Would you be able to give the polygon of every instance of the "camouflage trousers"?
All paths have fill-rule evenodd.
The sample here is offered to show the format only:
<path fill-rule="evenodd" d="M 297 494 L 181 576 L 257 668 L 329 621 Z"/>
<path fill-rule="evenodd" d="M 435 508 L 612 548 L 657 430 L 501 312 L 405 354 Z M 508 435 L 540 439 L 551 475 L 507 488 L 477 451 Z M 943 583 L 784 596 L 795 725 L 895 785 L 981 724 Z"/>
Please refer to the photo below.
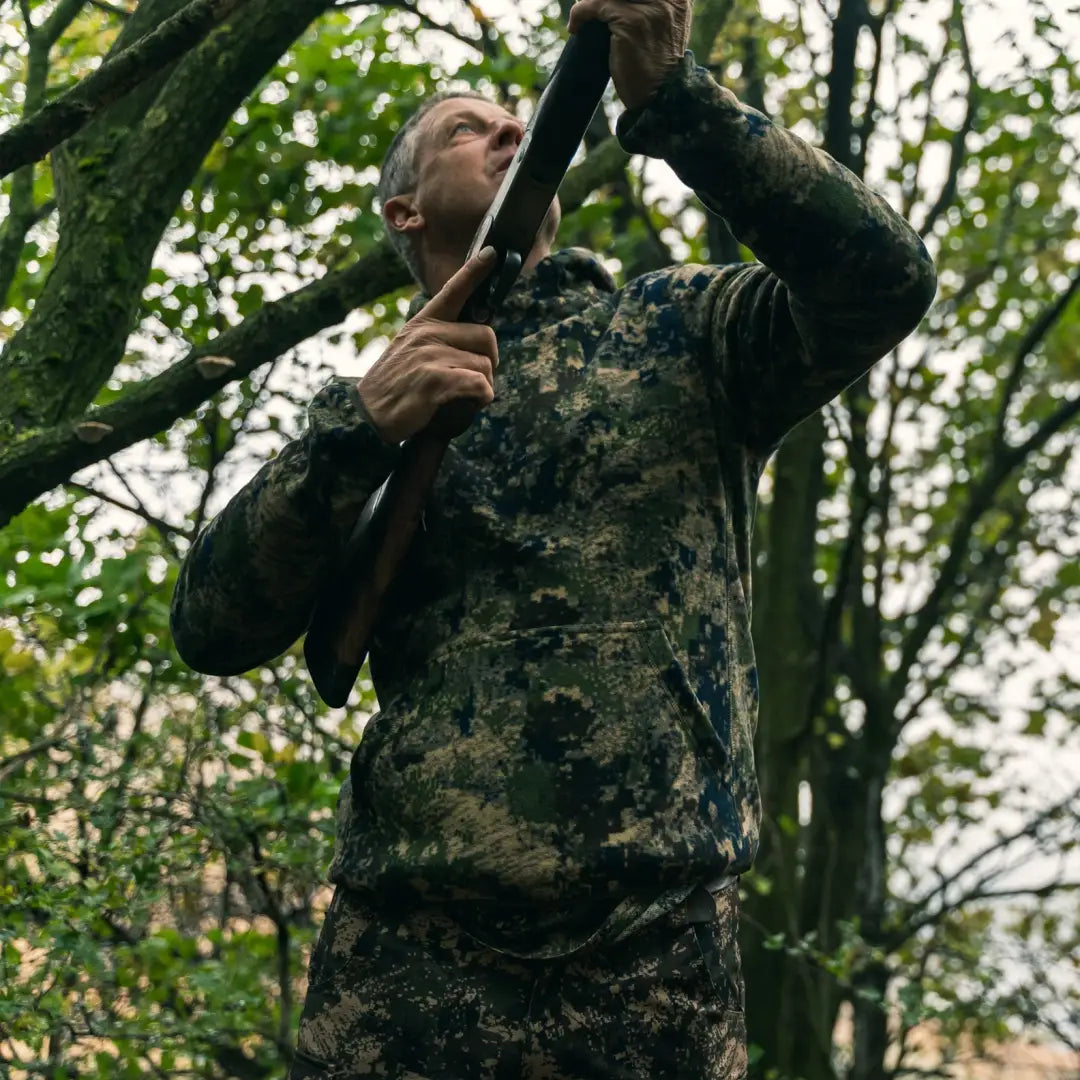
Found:
<path fill-rule="evenodd" d="M 371 907 L 360 894 L 337 889 L 311 960 L 308 989 L 290 1080 L 338 1080 L 367 1076 L 420 1080 L 741 1080 L 747 1069 L 742 980 L 737 941 L 738 889 L 732 885 L 713 896 L 701 888 L 676 910 L 653 921 L 616 944 L 588 946 L 558 959 L 521 960 L 478 943 L 437 907 L 392 913 Z"/>

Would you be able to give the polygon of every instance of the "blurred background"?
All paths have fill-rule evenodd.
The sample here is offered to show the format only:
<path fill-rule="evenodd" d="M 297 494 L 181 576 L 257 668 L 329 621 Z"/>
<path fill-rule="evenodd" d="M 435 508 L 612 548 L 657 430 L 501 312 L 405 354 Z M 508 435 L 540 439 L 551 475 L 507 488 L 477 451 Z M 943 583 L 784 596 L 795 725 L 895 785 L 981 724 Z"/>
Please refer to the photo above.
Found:
<path fill-rule="evenodd" d="M 0 875 L 0 1077 L 283 1078 L 290 1060 L 308 956 L 326 905 L 336 792 L 377 701 L 363 678 L 346 710 L 327 710 L 312 692 L 299 647 L 243 678 L 201 678 L 171 648 L 167 611 L 179 561 L 201 526 L 303 425 L 305 402 L 333 374 L 362 374 L 401 324 L 412 288 L 387 251 L 373 199 L 379 163 L 398 125 L 427 93 L 470 84 L 527 118 L 565 37 L 567 3 L 437 0 L 332 5 L 320 0 L 0 0 Z M 762 692 L 757 754 L 766 817 L 756 871 L 744 879 L 743 951 L 753 1074 L 770 1078 L 1080 1077 L 1080 324 L 1079 273 L 1080 7 L 1065 0 L 698 0 L 691 48 L 719 81 L 862 176 L 908 217 L 932 251 L 941 278 L 937 301 L 915 335 L 786 440 L 763 481 L 756 537 L 755 628 Z M 753 259 L 662 163 L 627 157 L 611 137 L 619 103 L 608 98 L 566 183 L 559 245 L 597 250 L 620 280 L 673 263 Z M 127 47 L 141 68 L 125 96 L 109 86 L 110 60 Z"/>

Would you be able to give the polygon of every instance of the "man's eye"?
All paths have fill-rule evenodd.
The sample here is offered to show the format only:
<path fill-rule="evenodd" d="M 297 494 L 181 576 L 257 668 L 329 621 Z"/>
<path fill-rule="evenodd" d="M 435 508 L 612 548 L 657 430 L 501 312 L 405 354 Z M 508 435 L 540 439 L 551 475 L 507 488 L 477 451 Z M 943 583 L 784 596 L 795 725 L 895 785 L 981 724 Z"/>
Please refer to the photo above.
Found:
<path fill-rule="evenodd" d="M 472 122 L 462 121 L 454 125 L 451 132 L 451 136 L 455 136 L 461 132 L 462 130 L 472 132 L 476 130 L 475 126 Z"/>

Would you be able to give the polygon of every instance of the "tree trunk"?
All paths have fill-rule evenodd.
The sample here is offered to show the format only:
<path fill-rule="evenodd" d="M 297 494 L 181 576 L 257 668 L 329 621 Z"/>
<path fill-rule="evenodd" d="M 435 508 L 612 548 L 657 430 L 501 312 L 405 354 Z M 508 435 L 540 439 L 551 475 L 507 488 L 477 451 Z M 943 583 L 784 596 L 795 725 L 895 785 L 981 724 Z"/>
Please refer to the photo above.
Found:
<path fill-rule="evenodd" d="M 889 978 L 886 964 L 874 959 L 853 975 L 853 1061 L 848 1080 L 886 1080 L 885 1056 L 888 1046 L 887 1014 L 884 1007 Z M 885 883 L 886 867 L 882 801 L 883 775 L 873 777 L 866 786 L 865 813 L 862 821 L 863 853 L 857 886 L 858 906 L 861 931 L 870 944 L 880 940 L 886 895 Z"/>
<path fill-rule="evenodd" d="M 851 827 L 866 805 L 864 780 L 852 767 L 853 747 L 832 748 L 825 737 L 829 725 L 820 715 L 822 687 L 831 688 L 835 675 L 828 667 L 836 650 L 824 633 L 837 634 L 840 627 L 825 626 L 821 589 L 814 581 L 818 505 L 825 492 L 823 473 L 825 426 L 819 413 L 792 431 L 774 459 L 774 489 L 761 564 L 757 567 L 754 636 L 759 666 L 761 705 L 755 749 L 763 804 L 763 825 L 756 872 L 766 879 L 767 892 L 751 894 L 742 938 L 747 984 L 749 1038 L 761 1049 L 759 1072 L 808 1080 L 834 1080 L 832 1033 L 843 994 L 832 976 L 804 958 L 764 946 L 769 935 L 783 933 L 789 945 L 814 932 L 813 947 L 827 953 L 837 945 L 837 920 L 849 915 L 854 901 L 851 885 L 860 864 L 864 837 Z M 833 24 L 834 39 L 824 148 L 845 165 L 853 162 L 851 111 L 855 81 L 855 46 L 867 12 L 863 0 L 843 0 Z M 752 40 L 743 48 L 749 103 L 761 109 L 763 101 Z M 799 828 L 798 785 L 810 783 L 813 813 L 808 829 Z"/>
<path fill-rule="evenodd" d="M 789 942 L 802 936 L 798 798 L 800 782 L 807 779 L 810 695 L 820 643 L 817 587 L 813 581 L 815 523 L 822 490 L 822 419 L 816 415 L 794 429 L 773 462 L 774 491 L 765 526 L 764 563 L 758 568 L 754 626 L 761 699 L 755 754 L 763 807 L 762 833 L 755 873 L 767 883 L 767 892 L 750 892 L 742 938 L 747 987 L 749 1040 L 762 1049 L 761 1069 L 778 1068 L 781 1075 L 831 1078 L 828 1062 L 831 1030 L 823 1040 L 810 1032 L 803 968 L 782 950 L 765 947 L 766 936 L 782 932 Z"/>

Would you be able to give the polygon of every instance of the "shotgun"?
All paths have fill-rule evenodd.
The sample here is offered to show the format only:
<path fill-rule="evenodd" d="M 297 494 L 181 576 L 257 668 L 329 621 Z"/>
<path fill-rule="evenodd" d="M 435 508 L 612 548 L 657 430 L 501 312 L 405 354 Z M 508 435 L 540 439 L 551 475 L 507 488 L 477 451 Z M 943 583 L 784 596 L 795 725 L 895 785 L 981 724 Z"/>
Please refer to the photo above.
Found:
<path fill-rule="evenodd" d="M 476 412 L 475 403 L 461 400 L 441 407 L 427 427 L 404 443 L 397 468 L 367 502 L 347 542 L 339 566 L 315 605 L 304 643 L 305 658 L 315 689 L 330 707 L 344 706 L 366 657 L 383 600 L 409 548 L 450 439 L 465 431 Z M 610 30 L 604 22 L 590 21 L 570 38 L 528 124 L 515 157 L 490 208 L 473 239 L 468 259 L 488 244 L 497 252 L 491 271 L 466 302 L 459 321 L 487 323 L 516 280 L 543 221 L 609 82 Z"/>

